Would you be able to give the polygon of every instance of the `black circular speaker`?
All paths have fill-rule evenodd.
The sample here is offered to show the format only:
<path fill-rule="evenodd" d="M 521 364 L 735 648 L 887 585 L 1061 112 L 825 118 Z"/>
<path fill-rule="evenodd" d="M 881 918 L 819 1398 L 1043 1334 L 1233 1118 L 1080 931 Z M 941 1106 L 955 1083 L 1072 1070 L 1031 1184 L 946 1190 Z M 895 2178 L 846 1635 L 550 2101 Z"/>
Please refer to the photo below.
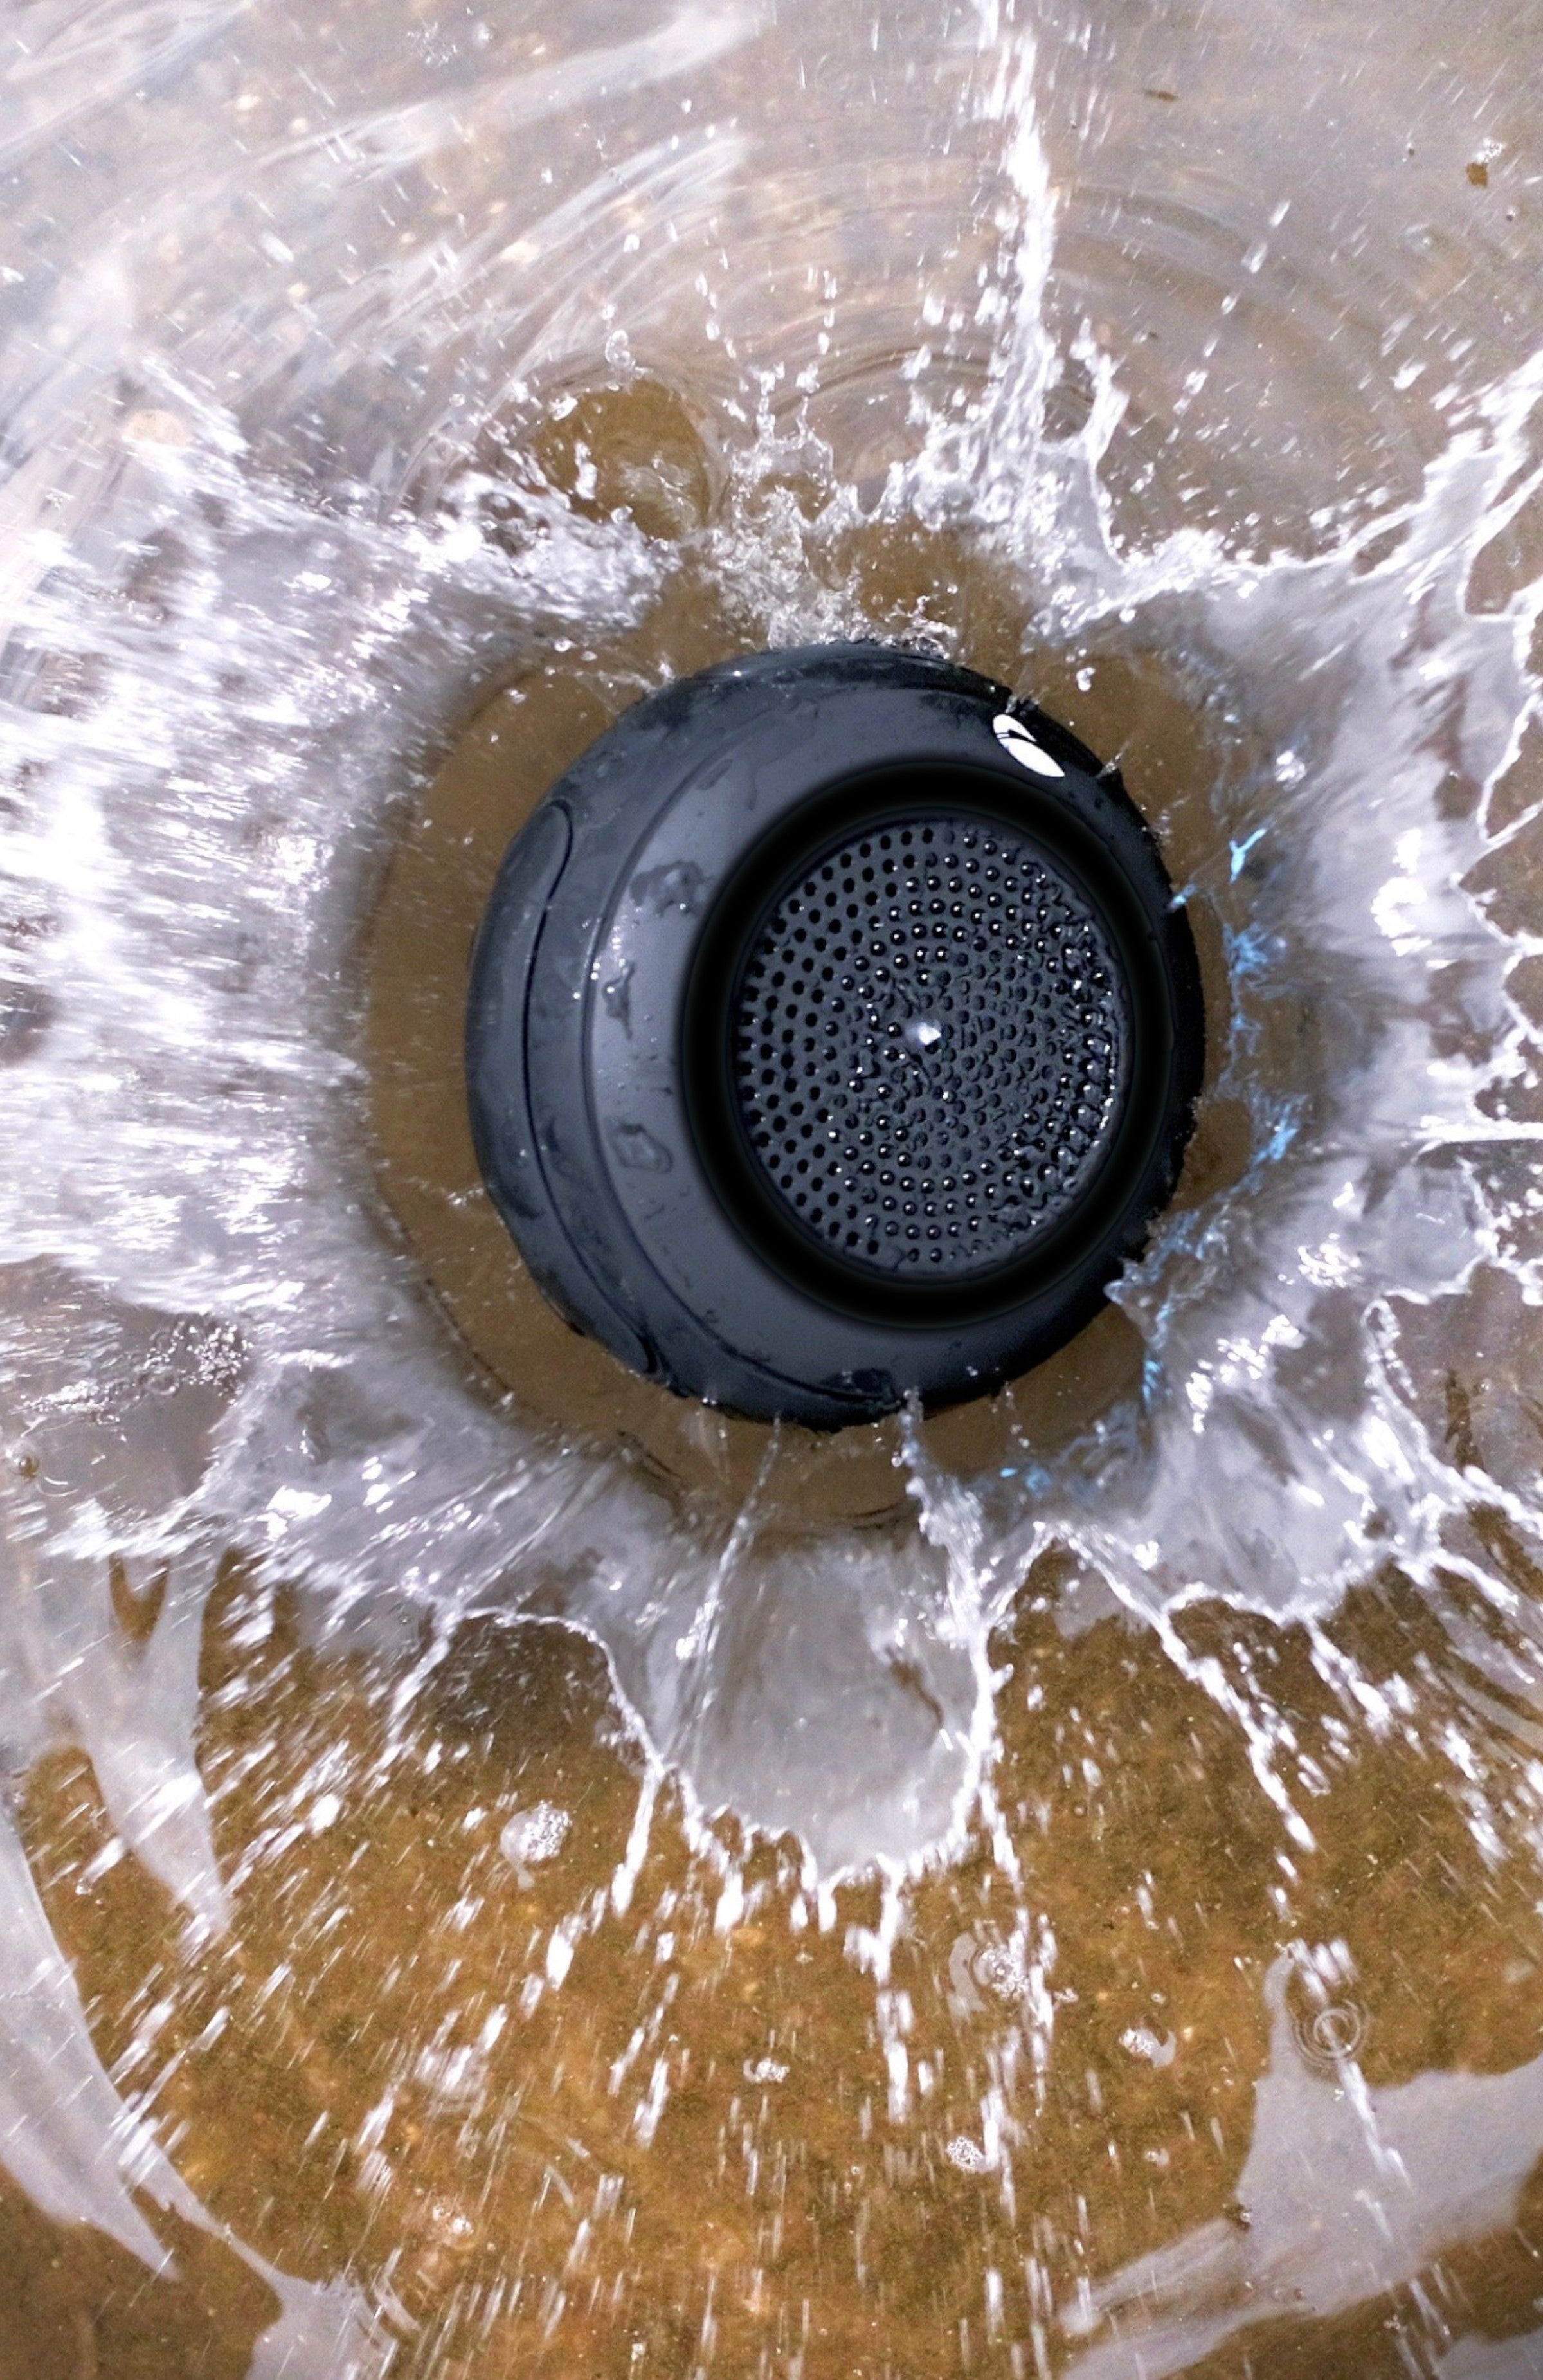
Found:
<path fill-rule="evenodd" d="M 561 1311 L 635 1369 L 741 1415 L 832 1427 L 892 1412 L 913 1390 L 932 1408 L 994 1388 L 1055 1351 L 1090 1318 L 1174 1186 L 1203 1073 L 1203 1014 L 1194 942 L 1151 835 L 1118 778 L 1063 727 L 993 683 L 927 654 L 855 643 L 751 657 L 664 689 L 629 710 L 549 793 L 507 854 L 473 953 L 467 1044 L 471 1120 L 487 1185 L 535 1277 Z"/>

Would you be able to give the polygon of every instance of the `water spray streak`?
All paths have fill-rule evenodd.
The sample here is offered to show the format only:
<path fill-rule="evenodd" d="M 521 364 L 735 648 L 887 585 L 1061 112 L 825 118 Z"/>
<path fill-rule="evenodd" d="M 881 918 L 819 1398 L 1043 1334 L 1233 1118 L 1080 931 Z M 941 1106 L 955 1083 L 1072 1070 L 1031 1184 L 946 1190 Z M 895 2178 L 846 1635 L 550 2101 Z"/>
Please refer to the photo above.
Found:
<path fill-rule="evenodd" d="M 1151 358 L 1096 286 L 1128 218 L 1069 183 L 1045 96 L 1061 32 L 983 4 L 963 40 L 918 18 L 916 41 L 878 58 L 852 31 L 841 84 L 873 154 L 862 202 L 809 158 L 809 11 L 632 10 L 614 42 L 490 30 L 429 95 L 388 45 L 347 99 L 269 10 L 29 11 L 0 152 L 19 176 L 17 221 L 57 221 L 57 273 L 6 269 L 14 337 L 0 370 L 0 1737 L 18 1773 L 76 1744 L 88 1755 L 115 1849 L 170 1899 L 188 1967 L 233 1957 L 245 1897 L 370 1796 L 431 1791 L 426 1713 L 448 1691 L 466 1630 L 529 1619 L 599 1646 L 625 1718 L 624 1820 L 555 1914 L 544 1882 L 570 1853 L 557 1790 L 463 1820 L 491 1829 L 540 1920 L 488 2040 L 403 2044 L 354 2135 L 384 2204 L 401 2116 L 415 2093 L 470 2122 L 504 2025 L 555 2022 L 595 1956 L 647 1958 L 636 2024 L 607 2053 L 604 2107 L 652 2155 L 694 2093 L 673 2014 L 699 1937 L 727 1961 L 776 1936 L 835 1992 L 850 1972 L 896 2142 L 954 2087 L 939 2043 L 959 2026 L 977 2043 L 967 2119 L 937 2154 L 1027 2220 L 1033 2127 L 1052 2121 L 1060 2037 L 1077 2020 L 1022 1716 L 1091 1619 L 1123 1615 L 1206 1706 L 1258 1800 L 1277 1860 L 1275 1914 L 1295 1929 L 1334 1756 L 1392 1745 L 1437 1767 L 1487 1872 L 1543 1846 L 1537 1429 L 1537 1025 L 1523 969 L 1543 953 L 1537 921 L 1541 354 L 1447 360 L 1390 463 L 1378 445 L 1366 489 L 1279 509 L 1292 533 L 1256 536 L 1203 503 L 1209 354 L 1166 413 Z M 975 656 L 990 632 L 1027 684 L 1052 668 L 1095 689 L 1110 654 L 1206 730 L 1160 823 L 1215 926 L 1214 1113 L 1246 1150 L 1160 1229 L 1119 1289 L 1140 1374 L 1072 1429 L 1009 1425 L 989 1469 L 941 1453 L 918 1415 L 893 1439 L 895 1500 L 875 1512 L 800 1525 L 779 1504 L 789 1449 L 769 1443 L 748 1501 L 695 1500 L 623 1445 L 572 1438 L 471 1379 L 411 1250 L 382 1214 L 359 1033 L 359 937 L 408 819 L 482 694 L 591 670 L 616 704 L 694 651 L 703 617 L 728 645 L 905 633 Z M 1125 2371 L 1100 2325 L 1146 2309 L 1145 2369 L 1171 2372 L 1230 2338 L 1250 2291 L 1329 2314 L 1512 2215 L 1542 2130 L 1536 2070 L 1374 2085 L 1302 1992 L 1349 1992 L 1299 1947 L 1249 1987 L 1265 2010 L 1267 2074 L 1238 2190 L 1253 2230 L 1221 2222 L 1073 2289 L 1085 2244 L 1035 2232 L 1020 2280 L 981 2278 L 977 2337 L 1004 2337 L 1005 2307 L 1039 2370 Z M 0 1828 L 0 2158 L 40 2206 L 163 2260 L 145 2200 L 227 2242 L 153 2129 L 154 2028 L 109 2075 L 9 1816 Z M 305 1657 L 379 1665 L 369 1745 L 286 1784 L 238 1863 L 208 1784 L 207 1615 L 235 1592 L 232 1642 L 261 1665 L 292 1625 Z M 582 393 L 678 379 L 702 431 L 703 516 L 675 535 L 563 481 L 549 445 Z M 382 2368 L 391 2275 L 354 2294 L 239 2252 L 283 2301 L 253 2371 L 331 2375 Z M 1392 2234 L 1330 2266 L 1282 2179 L 1310 2133 L 1350 2222 L 1392 2161 L 1506 2143 L 1467 2195 L 1422 2165 Z M 542 2305 L 552 2338 L 620 2201 L 567 2138 L 542 2141 L 538 2207 L 563 2203 L 573 2270 Z M 1271 301 L 1284 212 L 1219 231 L 1216 289 L 1183 251 L 1219 344 L 1238 307 Z M 1440 1638 L 1416 1690 L 1342 1625 L 1362 1592 L 1415 1591 Z M 254 46 L 200 129 L 145 115 L 129 137 L 130 95 L 194 77 L 237 36 Z M 98 223 L 56 164 L 63 140 L 125 144 Z M 1165 2072 L 1177 2035 L 1147 2009 L 1125 2054 Z M 784 2043 L 739 2059 L 746 2105 L 785 2079 Z M 934 2007 L 906 1954 L 943 1927 Z M 882 557 L 908 539 L 919 565 L 903 602 Z M 223 1791 L 273 1769 L 277 1724 Z M 1277 1659 L 1304 1645 L 1315 1707 Z"/>

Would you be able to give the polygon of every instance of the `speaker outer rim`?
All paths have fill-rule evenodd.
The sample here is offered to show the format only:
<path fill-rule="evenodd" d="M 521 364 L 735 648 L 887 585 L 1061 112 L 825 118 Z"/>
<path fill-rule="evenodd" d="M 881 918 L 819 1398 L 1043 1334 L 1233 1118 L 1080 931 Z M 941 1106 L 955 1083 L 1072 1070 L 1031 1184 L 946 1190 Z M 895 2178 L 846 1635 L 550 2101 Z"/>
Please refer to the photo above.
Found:
<path fill-rule="evenodd" d="M 932 1408 L 995 1388 L 1051 1353 L 1094 1315 L 1175 1182 L 1203 1067 L 1203 1021 L 1193 940 L 1150 832 L 1119 782 L 1062 726 L 991 681 L 927 654 L 871 643 L 757 655 L 673 686 L 634 706 L 564 775 L 511 845 L 473 953 L 467 1075 L 476 1150 L 495 1203 L 541 1285 L 564 1313 L 636 1369 L 747 1416 L 833 1427 L 893 1410 L 913 1389 Z M 930 1322 L 826 1307 L 778 1269 L 727 1208 L 697 1139 L 683 1039 L 687 994 L 721 892 L 780 824 L 836 783 L 929 761 L 994 780 L 1009 815 L 1051 801 L 1117 856 L 1152 934 L 1153 971 L 1173 1022 L 1153 1134 L 1124 1196 L 1079 1264 L 994 1314 L 939 1313 Z M 1005 711 L 1023 722 L 1065 773 L 1053 782 L 1032 778 L 998 743 L 992 722 Z M 553 869 L 556 828 L 541 822 L 560 812 L 567 846 Z"/>

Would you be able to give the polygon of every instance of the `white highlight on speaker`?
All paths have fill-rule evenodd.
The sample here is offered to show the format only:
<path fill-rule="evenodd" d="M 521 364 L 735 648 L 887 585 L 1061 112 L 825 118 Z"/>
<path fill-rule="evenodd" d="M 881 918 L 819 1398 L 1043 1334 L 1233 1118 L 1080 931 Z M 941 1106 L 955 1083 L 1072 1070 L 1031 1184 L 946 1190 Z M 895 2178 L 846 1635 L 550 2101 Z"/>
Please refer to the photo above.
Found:
<path fill-rule="evenodd" d="M 997 714 L 993 722 L 994 732 L 1002 748 L 1032 772 L 1046 778 L 1062 778 L 1065 771 L 1034 739 L 1023 722 L 1007 713 Z"/>

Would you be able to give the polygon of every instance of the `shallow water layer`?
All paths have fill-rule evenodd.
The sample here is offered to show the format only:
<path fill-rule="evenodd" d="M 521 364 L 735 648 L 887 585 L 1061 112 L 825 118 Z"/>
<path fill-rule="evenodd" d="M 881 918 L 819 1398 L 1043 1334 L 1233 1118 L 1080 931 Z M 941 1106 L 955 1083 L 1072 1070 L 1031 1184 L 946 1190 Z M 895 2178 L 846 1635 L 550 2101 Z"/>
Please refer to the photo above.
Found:
<path fill-rule="evenodd" d="M 0 2240 L 6 2374 L 1517 2374 L 1543 2369 L 1543 1580 L 1538 1246 L 1543 362 L 1537 9 L 923 5 L 473 7 L 27 4 L 4 31 L 0 748 Z M 566 760 L 639 693 L 738 650 L 861 633 L 929 644 L 1029 691 L 1123 766 L 1191 913 L 1206 980 L 1211 1066 L 1180 1196 L 1103 1318 L 991 1403 L 820 1439 L 679 1405 L 567 1334 L 535 1296 L 475 1177 L 457 1057 L 468 940 L 506 839 Z"/>

